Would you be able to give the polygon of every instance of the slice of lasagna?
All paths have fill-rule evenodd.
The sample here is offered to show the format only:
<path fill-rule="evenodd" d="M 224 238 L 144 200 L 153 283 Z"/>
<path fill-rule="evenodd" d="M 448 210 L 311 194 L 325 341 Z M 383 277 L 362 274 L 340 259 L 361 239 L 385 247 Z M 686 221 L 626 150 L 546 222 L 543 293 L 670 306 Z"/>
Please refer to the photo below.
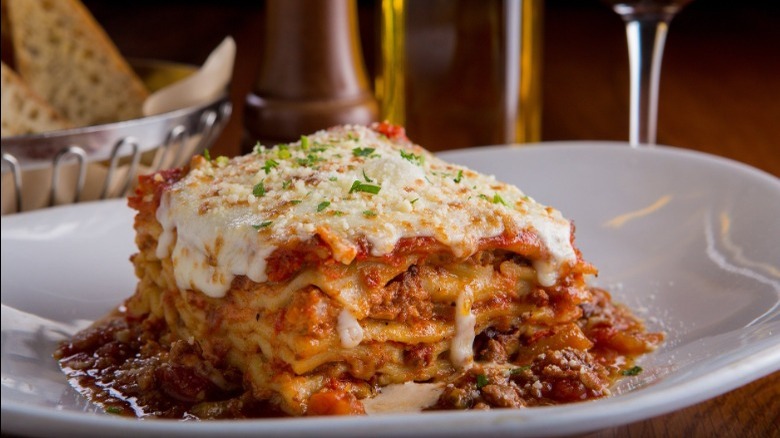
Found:
<path fill-rule="evenodd" d="M 626 309 L 613 305 L 607 292 L 590 288 L 585 280 L 597 270 L 584 261 L 574 245 L 573 226 L 558 211 L 537 202 L 516 188 L 461 166 L 446 163 L 409 141 L 401 128 L 380 124 L 371 127 L 341 126 L 302 137 L 297 143 L 255 148 L 253 153 L 231 159 L 196 156 L 188 168 L 166 171 L 144 177 L 129 204 L 138 211 L 135 222 L 139 252 L 132 257 L 139 281 L 136 292 L 117 312 L 62 345 L 56 354 L 72 382 L 110 410 L 167 417 L 197 418 L 364 413 L 384 393 L 413 381 L 433 390 L 427 395 L 429 409 L 533 406 L 607 396 L 612 379 L 631 368 L 633 357 L 651 350 L 662 338 L 650 333 Z"/>

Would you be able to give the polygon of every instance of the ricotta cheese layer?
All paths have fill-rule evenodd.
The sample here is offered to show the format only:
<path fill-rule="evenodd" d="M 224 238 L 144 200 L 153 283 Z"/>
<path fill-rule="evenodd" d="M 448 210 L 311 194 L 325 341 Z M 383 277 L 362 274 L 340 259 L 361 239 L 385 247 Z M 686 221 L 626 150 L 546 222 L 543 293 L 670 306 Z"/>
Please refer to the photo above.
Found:
<path fill-rule="evenodd" d="M 556 210 L 538 203 L 515 187 L 462 166 L 447 163 L 407 140 L 394 140 L 368 127 L 348 125 L 320 131 L 289 144 L 256 147 L 254 152 L 234 158 L 193 159 L 189 174 L 163 192 L 157 218 L 163 229 L 157 250 L 158 258 L 171 256 L 177 285 L 181 290 L 194 289 L 213 297 L 223 297 L 235 276 L 244 275 L 256 282 L 267 281 L 267 258 L 278 248 L 319 236 L 331 249 L 334 259 L 345 264 L 351 263 L 366 243 L 371 256 L 391 254 L 401 238 L 430 237 L 447 246 L 456 257 L 467 257 L 476 252 L 480 240 L 502 235 L 506 230 L 531 232 L 543 246 L 542 255 L 531 261 L 543 286 L 554 286 L 561 266 L 576 263 L 576 253 L 572 245 L 570 223 Z"/>

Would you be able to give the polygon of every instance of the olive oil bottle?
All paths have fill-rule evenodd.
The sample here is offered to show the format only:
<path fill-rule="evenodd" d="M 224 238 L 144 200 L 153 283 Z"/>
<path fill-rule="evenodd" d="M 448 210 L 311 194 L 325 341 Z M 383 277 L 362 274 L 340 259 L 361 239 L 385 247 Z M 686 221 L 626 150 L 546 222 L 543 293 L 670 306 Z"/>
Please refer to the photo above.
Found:
<path fill-rule="evenodd" d="M 438 150 L 493 144 L 533 142 L 540 140 L 541 120 L 540 57 L 541 47 L 542 0 L 381 0 L 380 31 L 380 57 L 374 84 L 382 118 L 406 127 L 409 137 L 428 148 Z"/>

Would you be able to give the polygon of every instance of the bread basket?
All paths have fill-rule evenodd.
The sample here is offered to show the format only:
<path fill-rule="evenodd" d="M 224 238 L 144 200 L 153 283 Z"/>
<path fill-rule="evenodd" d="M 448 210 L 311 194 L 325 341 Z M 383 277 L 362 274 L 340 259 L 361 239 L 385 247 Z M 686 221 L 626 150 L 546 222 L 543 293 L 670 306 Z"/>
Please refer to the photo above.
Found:
<path fill-rule="evenodd" d="M 44 207 L 100 199 L 125 196 L 134 185 L 138 175 L 164 168 L 177 167 L 187 163 L 193 155 L 201 153 L 211 145 L 229 120 L 232 109 L 227 92 L 210 101 L 199 105 L 132 120 L 32 135 L 5 137 L 0 140 L 2 151 L 2 214 L 31 210 Z M 159 61 L 137 60 L 130 63 L 152 90 L 169 84 L 196 71 L 195 67 Z"/>

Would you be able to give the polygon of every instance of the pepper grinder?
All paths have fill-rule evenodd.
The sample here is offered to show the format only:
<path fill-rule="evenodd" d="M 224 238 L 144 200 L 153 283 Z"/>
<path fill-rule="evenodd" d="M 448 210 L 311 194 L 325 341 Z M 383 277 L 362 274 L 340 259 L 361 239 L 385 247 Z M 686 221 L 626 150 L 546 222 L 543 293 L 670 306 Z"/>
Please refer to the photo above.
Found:
<path fill-rule="evenodd" d="M 303 135 L 339 124 L 368 124 L 378 120 L 379 114 L 378 104 L 370 88 L 361 52 L 357 22 L 357 8 L 355 0 L 267 0 L 266 25 L 263 55 L 252 91 L 247 95 L 244 120 L 250 143 L 272 144 L 295 141 Z"/>

